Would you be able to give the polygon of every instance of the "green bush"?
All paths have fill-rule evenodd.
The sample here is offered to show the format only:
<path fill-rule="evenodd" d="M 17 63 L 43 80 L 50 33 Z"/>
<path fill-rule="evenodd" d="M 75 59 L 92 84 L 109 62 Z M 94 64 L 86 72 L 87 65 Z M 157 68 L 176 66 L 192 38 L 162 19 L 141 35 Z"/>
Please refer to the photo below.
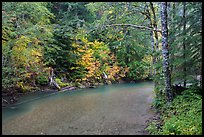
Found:
<path fill-rule="evenodd" d="M 72 86 L 69 84 L 71 83 L 64 83 L 58 78 L 55 79 L 55 80 L 60 87 Z"/>
<path fill-rule="evenodd" d="M 39 75 L 37 78 L 37 84 L 43 85 L 47 85 L 49 81 L 48 82 L 48 77 L 44 75 Z"/>
<path fill-rule="evenodd" d="M 176 109 L 172 111 L 174 111 L 174 115 L 173 115 L 169 118 L 165 118 L 165 123 L 163 127 L 163 132 L 161 132 L 162 134 L 167 135 L 171 134 L 176 135 L 201 135 L 202 133 L 202 100 L 196 100 L 192 102 L 185 101 L 180 105 L 179 106 L 180 101 L 184 98 L 180 98 L 175 100 L 173 109 Z M 181 109 L 178 109 L 179 108 Z"/>
<path fill-rule="evenodd" d="M 155 125 L 155 121 L 152 121 L 149 125 L 147 129 L 151 134 L 164 135 L 201 135 L 202 133 L 202 96 L 201 96 L 195 93 L 199 92 L 195 90 L 198 90 L 194 88 L 195 89 L 190 89 L 186 90 L 180 95 L 175 98 L 172 103 L 171 106 L 165 108 L 165 112 L 161 113 L 163 122 L 164 123 L 160 130 L 156 130 Z"/>

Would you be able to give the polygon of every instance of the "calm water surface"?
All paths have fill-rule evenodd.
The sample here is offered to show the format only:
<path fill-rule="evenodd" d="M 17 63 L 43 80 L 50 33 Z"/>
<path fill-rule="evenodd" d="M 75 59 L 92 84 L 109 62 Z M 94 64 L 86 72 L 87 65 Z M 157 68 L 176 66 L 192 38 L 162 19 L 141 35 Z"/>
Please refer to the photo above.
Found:
<path fill-rule="evenodd" d="M 94 89 L 82 89 L 78 90 L 68 91 L 57 93 L 36 93 L 22 97 L 18 102 L 18 103 L 10 107 L 2 108 L 2 133 L 5 134 L 141 134 L 138 128 L 133 128 L 141 123 L 141 126 L 137 127 L 145 126 L 144 121 L 148 116 L 146 113 L 152 100 L 153 94 L 153 82 L 140 82 L 142 83 L 105 85 Z"/>

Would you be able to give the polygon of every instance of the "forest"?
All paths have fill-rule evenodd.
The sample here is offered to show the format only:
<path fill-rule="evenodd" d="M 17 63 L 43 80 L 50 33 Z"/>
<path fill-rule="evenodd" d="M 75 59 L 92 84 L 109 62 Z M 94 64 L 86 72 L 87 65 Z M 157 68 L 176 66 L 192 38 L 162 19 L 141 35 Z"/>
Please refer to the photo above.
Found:
<path fill-rule="evenodd" d="M 149 134 L 156 135 L 202 135 L 202 2 L 2 2 L 2 103 L 12 103 L 18 100 L 16 95 L 50 89 L 57 90 L 83 88 L 95 88 L 106 84 L 125 83 L 136 83 L 142 81 L 153 81 L 155 97 L 152 104 L 159 118 L 150 122 L 147 128 Z"/>

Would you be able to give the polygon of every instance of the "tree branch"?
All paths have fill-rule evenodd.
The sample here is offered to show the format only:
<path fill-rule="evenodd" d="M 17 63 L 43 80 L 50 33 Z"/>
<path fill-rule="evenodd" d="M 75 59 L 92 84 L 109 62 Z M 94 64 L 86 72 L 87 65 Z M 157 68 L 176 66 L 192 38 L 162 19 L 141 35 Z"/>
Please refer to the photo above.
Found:
<path fill-rule="evenodd" d="M 110 24 L 112 25 L 108 25 L 104 26 L 107 27 L 120 26 L 127 26 L 140 29 L 145 29 L 150 30 L 153 31 L 151 30 L 156 31 L 162 33 L 162 31 L 157 29 L 144 26 L 140 26 L 132 24 Z"/>

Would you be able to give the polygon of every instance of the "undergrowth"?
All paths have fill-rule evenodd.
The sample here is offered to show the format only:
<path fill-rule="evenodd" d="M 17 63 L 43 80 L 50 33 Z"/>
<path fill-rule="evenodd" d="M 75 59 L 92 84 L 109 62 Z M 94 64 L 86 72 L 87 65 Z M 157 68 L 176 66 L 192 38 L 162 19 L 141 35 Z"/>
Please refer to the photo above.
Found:
<path fill-rule="evenodd" d="M 152 120 L 147 128 L 147 130 L 150 134 L 155 135 L 202 135 L 202 97 L 201 92 L 198 88 L 192 87 L 188 89 L 183 91 L 182 92 L 181 94 L 176 96 L 170 106 L 167 106 L 164 100 L 160 99 L 154 100 L 156 101 L 152 104 L 157 108 L 157 111 L 159 111 L 159 115 L 160 119 Z"/>

